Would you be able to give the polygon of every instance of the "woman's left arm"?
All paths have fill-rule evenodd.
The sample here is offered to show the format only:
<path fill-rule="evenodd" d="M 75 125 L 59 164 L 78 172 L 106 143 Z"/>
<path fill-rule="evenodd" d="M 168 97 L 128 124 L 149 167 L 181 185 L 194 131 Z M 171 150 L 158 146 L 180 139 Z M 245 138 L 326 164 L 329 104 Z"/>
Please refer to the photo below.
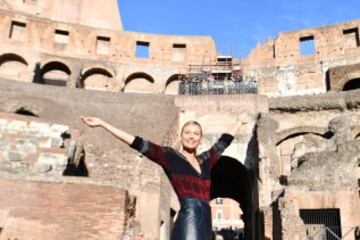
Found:
<path fill-rule="evenodd" d="M 250 119 L 250 116 L 248 114 L 242 113 L 237 117 L 236 122 L 224 133 L 226 133 L 234 137 L 240 132 L 242 132 L 248 123 Z"/>
<path fill-rule="evenodd" d="M 225 149 L 230 145 L 236 135 L 241 131 L 243 131 L 244 127 L 248 124 L 249 120 L 249 115 L 245 114 L 240 114 L 237 118 L 235 123 L 224 133 L 221 136 L 213 146 L 211 149 L 201 154 L 199 157 L 203 162 L 208 161 L 210 169 L 217 163 Z"/>

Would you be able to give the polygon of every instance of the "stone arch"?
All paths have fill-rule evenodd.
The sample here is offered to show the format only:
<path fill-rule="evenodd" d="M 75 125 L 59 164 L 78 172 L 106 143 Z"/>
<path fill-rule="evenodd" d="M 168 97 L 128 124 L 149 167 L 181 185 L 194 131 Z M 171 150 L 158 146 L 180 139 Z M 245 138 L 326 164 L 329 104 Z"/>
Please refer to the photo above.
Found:
<path fill-rule="evenodd" d="M 251 192 L 254 190 L 250 178 L 250 173 L 246 168 L 239 160 L 226 156 L 222 156 L 220 160 L 213 168 L 211 172 L 211 199 L 222 198 L 229 198 L 234 200 L 238 203 L 243 214 L 242 217 L 245 227 L 245 231 L 246 239 L 251 239 L 252 231 L 254 228 L 252 220 L 252 212 L 257 201 L 253 201 Z"/>
<path fill-rule="evenodd" d="M 38 77 L 34 81 L 43 84 L 53 85 L 60 86 L 66 86 L 68 81 L 71 74 L 71 70 L 68 65 L 60 61 L 49 61 L 41 67 L 42 68 L 38 70 Z"/>
<path fill-rule="evenodd" d="M 296 127 L 284 130 L 280 132 L 276 133 L 276 138 L 275 136 L 276 142 L 276 146 L 280 144 L 284 141 L 290 138 L 295 137 L 299 135 L 303 135 L 309 133 L 311 133 L 319 135 L 325 135 L 323 134 L 327 133 L 327 128 L 323 127 L 309 126 L 298 126 L 300 127 Z"/>
<path fill-rule="evenodd" d="M 21 56 L 17 54 L 13 53 L 5 53 L 0 56 L 0 75 L 13 80 L 22 80 L 22 76 L 27 69 L 28 67 L 28 62 Z"/>
<path fill-rule="evenodd" d="M 152 86 L 155 81 L 154 81 L 153 77 L 146 73 L 142 72 L 137 72 L 132 74 L 131 74 L 126 78 L 125 83 L 125 87 L 124 91 L 127 92 L 134 92 L 149 93 L 153 92 L 152 90 Z"/>
<path fill-rule="evenodd" d="M 292 170 L 293 165 L 297 165 L 292 159 L 298 157 L 293 155 L 295 150 L 296 145 L 304 140 L 304 136 L 308 134 L 314 134 L 319 136 L 323 138 L 327 138 L 328 133 L 327 128 L 307 126 L 300 126 L 302 127 L 297 127 L 285 130 L 276 134 L 276 149 L 279 159 L 279 168 L 281 178 L 290 175 Z"/>
<path fill-rule="evenodd" d="M 80 80 L 79 87 L 87 89 L 96 90 L 101 90 L 105 91 L 108 90 L 111 85 L 112 80 L 114 79 L 114 75 L 113 71 L 100 67 L 92 67 L 94 68 L 85 69 L 82 74 Z"/>
<path fill-rule="evenodd" d="M 360 71 L 356 71 L 345 74 L 340 80 L 339 80 L 334 90 L 340 91 L 344 91 L 358 89 L 360 88 Z"/>
<path fill-rule="evenodd" d="M 181 81 L 185 78 L 185 75 L 183 74 L 175 74 L 171 76 L 170 76 L 167 81 L 165 87 L 165 91 L 164 89 L 165 94 L 170 95 L 178 95 L 179 93 L 179 85 Z"/>
<path fill-rule="evenodd" d="M 345 91 L 353 90 L 358 89 L 360 89 L 360 78 L 355 78 L 357 79 L 352 79 L 346 82 L 344 85 L 342 90 Z"/>

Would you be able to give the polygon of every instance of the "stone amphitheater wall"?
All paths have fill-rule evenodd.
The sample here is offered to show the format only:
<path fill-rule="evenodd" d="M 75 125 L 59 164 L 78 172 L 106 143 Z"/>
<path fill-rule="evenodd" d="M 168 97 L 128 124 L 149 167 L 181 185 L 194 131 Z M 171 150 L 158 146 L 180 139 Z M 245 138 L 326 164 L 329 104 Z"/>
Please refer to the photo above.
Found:
<path fill-rule="evenodd" d="M 347 22 L 321 27 L 281 33 L 276 39 L 270 39 L 264 43 L 257 46 L 253 49 L 248 58 L 243 61 L 245 70 L 255 76 L 259 81 L 259 93 L 274 97 L 281 96 L 312 94 L 319 94 L 334 89 L 329 76 L 329 69 L 336 67 L 356 64 L 360 62 L 360 51 L 359 34 L 360 20 L 354 20 Z"/>
<path fill-rule="evenodd" d="M 4 78 L 28 82 L 41 81 L 49 78 L 49 84 L 62 85 L 110 91 L 165 93 L 176 94 L 179 81 L 176 75 L 187 72 L 189 64 L 199 65 L 204 63 L 213 64 L 217 56 L 215 44 L 210 37 L 196 37 L 161 35 L 110 30 L 54 21 L 7 10 L 0 10 L 2 30 L 0 34 L 0 41 L 3 47 L 0 52 L 0 72 Z M 137 48 L 145 45 L 148 56 L 138 56 Z"/>

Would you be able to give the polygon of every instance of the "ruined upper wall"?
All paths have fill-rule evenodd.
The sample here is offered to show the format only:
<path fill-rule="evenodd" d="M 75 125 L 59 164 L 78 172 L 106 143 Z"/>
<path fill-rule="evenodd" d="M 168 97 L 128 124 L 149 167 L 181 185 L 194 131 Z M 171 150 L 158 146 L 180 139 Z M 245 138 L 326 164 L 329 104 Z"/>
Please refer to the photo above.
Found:
<path fill-rule="evenodd" d="M 276 40 L 270 39 L 264 43 L 257 46 L 250 54 L 247 60 L 247 64 L 250 66 L 263 66 L 284 65 L 318 62 L 352 57 L 360 55 L 359 30 L 360 24 L 360 20 L 354 20 L 346 22 L 322 27 L 305 29 L 294 31 L 280 33 Z M 312 52 L 303 54 L 301 52 L 301 45 L 307 42 L 308 44 L 314 43 L 314 48 Z"/>
<path fill-rule="evenodd" d="M 31 51 L 39 53 L 46 53 L 66 57 L 89 59 L 93 60 L 119 63 L 147 65 L 151 64 L 183 66 L 189 64 L 200 64 L 206 61 L 211 61 L 216 58 L 216 47 L 214 42 L 210 37 L 190 36 L 180 36 L 149 34 L 134 32 L 124 32 L 109 30 L 100 27 L 95 28 L 35 17 L 6 10 L 0 10 L 0 14 L 1 18 L 0 23 L 1 28 L 0 37 L 1 44 L 7 46 L 7 52 L 11 49 L 15 52 L 27 52 Z M 136 57 L 136 48 L 138 43 L 149 46 L 149 54 L 148 58 Z"/>
<path fill-rule="evenodd" d="M 282 33 L 275 40 L 271 39 L 253 49 L 248 58 L 243 61 L 245 70 L 244 73 L 252 76 L 259 81 L 259 93 L 264 95 L 276 97 L 283 96 L 314 94 L 324 93 L 330 90 L 332 85 L 329 78 L 329 69 L 336 67 L 356 64 L 360 63 L 360 43 L 359 34 L 360 20 L 354 20 L 338 24 L 322 27 Z M 347 78 L 346 81 L 351 81 L 351 78 Z"/>
<path fill-rule="evenodd" d="M 53 71 L 49 74 L 42 74 L 48 78 L 65 80 L 74 83 L 68 85 L 101 90 L 135 92 L 141 92 L 162 93 L 167 90 L 175 92 L 179 81 L 177 74 L 186 73 L 190 64 L 214 63 L 216 56 L 216 47 L 214 42 L 210 37 L 194 36 L 180 36 L 162 35 L 120 31 L 111 30 L 61 22 L 49 19 L 36 17 L 13 11 L 0 9 L 0 69 L 0 76 L 9 79 L 27 82 L 33 82 L 37 72 L 45 66 L 46 72 Z M 148 53 L 148 56 L 142 56 L 141 51 L 144 46 Z M 84 81 L 79 82 L 83 77 Z"/>
<path fill-rule="evenodd" d="M 86 0 L 0 0 L 0 8 L 28 14 L 43 18 L 50 19 L 54 21 L 57 21 L 82 25 L 107 29 L 122 30 L 122 24 L 118 5 L 116 0 L 104 0 L 100 1 Z"/>

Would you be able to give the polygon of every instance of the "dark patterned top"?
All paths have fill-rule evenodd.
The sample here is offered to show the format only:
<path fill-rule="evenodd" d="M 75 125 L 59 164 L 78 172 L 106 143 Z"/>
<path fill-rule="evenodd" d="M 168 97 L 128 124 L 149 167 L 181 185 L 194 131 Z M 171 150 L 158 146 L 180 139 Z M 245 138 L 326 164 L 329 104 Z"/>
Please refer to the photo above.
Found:
<path fill-rule="evenodd" d="M 186 197 L 194 198 L 209 201 L 210 199 L 210 186 L 211 182 L 210 177 L 210 172 L 212 168 L 220 158 L 222 153 L 231 143 L 234 137 L 228 134 L 223 134 L 221 136 L 211 149 L 196 156 L 200 163 L 201 173 L 198 172 L 186 159 L 181 153 L 169 147 L 159 146 L 149 141 L 148 141 L 136 136 L 134 141 L 130 146 L 138 151 L 163 168 L 171 183 L 179 199 Z"/>

